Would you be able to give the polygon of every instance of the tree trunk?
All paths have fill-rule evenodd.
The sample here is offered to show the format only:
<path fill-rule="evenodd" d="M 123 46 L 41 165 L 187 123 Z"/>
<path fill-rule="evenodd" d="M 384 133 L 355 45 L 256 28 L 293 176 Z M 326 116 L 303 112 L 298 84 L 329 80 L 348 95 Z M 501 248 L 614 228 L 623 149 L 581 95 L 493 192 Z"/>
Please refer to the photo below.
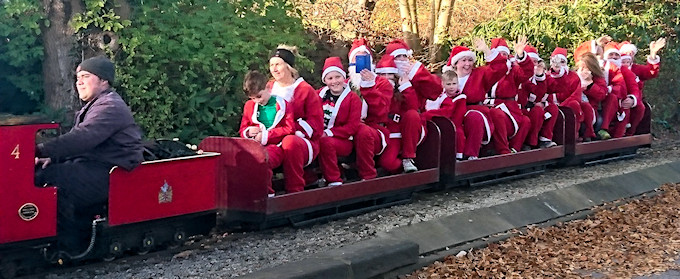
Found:
<path fill-rule="evenodd" d="M 430 58 L 430 63 L 436 63 L 443 51 L 442 47 L 444 43 L 444 38 L 447 36 L 450 25 L 450 20 L 452 15 L 453 5 L 455 4 L 455 0 L 441 0 L 437 22 L 433 37 L 432 38 Z"/>
<path fill-rule="evenodd" d="M 43 68 L 45 99 L 45 103 L 50 111 L 63 111 L 69 122 L 73 114 L 81 105 L 74 88 L 74 73 L 76 62 L 82 60 L 74 53 L 76 44 L 73 30 L 69 25 L 69 21 L 73 13 L 82 9 L 80 1 L 56 0 L 41 0 L 49 22 L 49 26 L 42 27 L 42 35 L 44 50 L 44 57 Z"/>
<path fill-rule="evenodd" d="M 410 24 L 411 22 L 412 36 L 409 38 L 407 38 L 409 45 L 413 51 L 417 53 L 421 51 L 422 47 L 420 43 L 420 34 L 418 26 L 418 13 L 416 0 L 409 0 L 409 12 L 411 17 Z"/>

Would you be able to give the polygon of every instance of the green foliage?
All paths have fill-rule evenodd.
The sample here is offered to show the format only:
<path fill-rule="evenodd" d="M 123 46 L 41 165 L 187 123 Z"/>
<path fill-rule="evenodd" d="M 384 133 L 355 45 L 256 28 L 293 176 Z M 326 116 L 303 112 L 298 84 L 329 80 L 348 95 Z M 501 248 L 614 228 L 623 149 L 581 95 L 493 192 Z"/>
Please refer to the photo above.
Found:
<path fill-rule="evenodd" d="M 676 1 L 652 0 L 578 0 L 573 3 L 561 5 L 551 9 L 532 10 L 531 7 L 523 11 L 506 11 L 496 20 L 477 25 L 469 36 L 459 39 L 452 43 L 469 45 L 473 37 L 480 37 L 488 40 L 495 37 L 502 37 L 513 40 L 520 35 L 526 35 L 530 43 L 538 48 L 540 54 L 546 59 L 557 45 L 568 49 L 570 61 L 574 50 L 580 43 L 597 38 L 603 35 L 609 35 L 616 41 L 629 40 L 639 48 L 636 63 L 646 63 L 646 57 L 649 52 L 649 43 L 661 37 L 668 38 L 666 47 L 661 51 L 662 64 L 660 77 L 645 83 L 645 98 L 654 108 L 653 116 L 657 119 L 665 120 L 680 120 L 680 112 L 678 105 L 680 82 L 677 77 L 680 73 L 680 49 L 676 40 L 679 30 L 680 10 Z"/>
<path fill-rule="evenodd" d="M 41 34 L 40 26 L 44 23 L 45 17 L 40 5 L 39 1 L 29 0 L 15 0 L 0 2 L 0 109 L 15 113 L 24 113 L 36 110 L 35 103 L 40 101 L 43 95 L 42 80 L 42 71 L 43 49 L 40 38 Z M 21 100 L 24 104 L 15 104 Z M 10 105 L 6 102 L 15 102 Z"/>
<path fill-rule="evenodd" d="M 85 13 L 78 13 L 73 16 L 71 20 L 71 25 L 76 33 L 82 33 L 82 31 L 93 27 L 103 31 L 110 31 L 117 32 L 130 25 L 132 23 L 128 20 L 121 20 L 120 16 L 116 15 L 112 8 L 112 4 L 105 0 L 84 0 L 85 8 Z"/>
<path fill-rule="evenodd" d="M 299 16 L 293 13 L 290 4 L 284 0 L 242 0 L 212 1 L 160 0 L 156 1 L 144 1 L 142 6 L 136 6 L 136 15 L 131 25 L 120 32 L 121 52 L 117 57 L 119 90 L 123 93 L 135 115 L 136 120 L 145 130 L 148 137 L 179 137 L 183 140 L 195 143 L 208 135 L 236 135 L 245 98 L 241 86 L 243 77 L 249 69 L 259 69 L 267 74 L 269 54 L 277 45 L 283 43 L 305 47 L 307 43 Z M 298 67 L 311 68 L 312 63 L 303 59 Z"/>

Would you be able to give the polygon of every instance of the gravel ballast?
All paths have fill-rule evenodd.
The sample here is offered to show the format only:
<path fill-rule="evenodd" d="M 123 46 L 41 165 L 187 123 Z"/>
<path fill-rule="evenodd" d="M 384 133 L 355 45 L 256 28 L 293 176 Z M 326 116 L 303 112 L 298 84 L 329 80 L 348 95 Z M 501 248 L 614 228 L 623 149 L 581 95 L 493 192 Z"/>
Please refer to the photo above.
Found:
<path fill-rule="evenodd" d="M 327 223 L 300 228 L 285 227 L 256 232 L 234 233 L 223 233 L 199 240 L 201 247 L 174 253 L 159 253 L 142 258 L 134 257 L 123 258 L 109 263 L 99 263 L 61 270 L 57 269 L 50 271 L 45 278 L 217 278 L 234 277 L 255 271 L 302 259 L 312 254 L 352 244 L 362 240 L 370 239 L 380 232 L 387 232 L 394 228 L 454 214 L 458 212 L 487 207 L 537 195 L 549 191 L 593 180 L 622 174 L 675 161 L 680 156 L 680 142 L 675 140 L 668 140 L 661 142 L 654 141 L 653 148 L 639 150 L 638 155 L 633 159 L 586 167 L 568 167 L 556 169 L 548 169 L 545 173 L 529 178 L 472 189 L 456 189 L 431 193 L 417 193 L 412 203 L 378 210 L 358 216 Z"/>

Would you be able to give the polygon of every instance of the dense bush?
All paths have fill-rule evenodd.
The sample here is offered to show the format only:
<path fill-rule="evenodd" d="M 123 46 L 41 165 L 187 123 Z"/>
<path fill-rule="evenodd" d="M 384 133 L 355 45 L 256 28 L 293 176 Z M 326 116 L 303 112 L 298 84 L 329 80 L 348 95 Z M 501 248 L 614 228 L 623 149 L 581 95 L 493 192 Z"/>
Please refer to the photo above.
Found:
<path fill-rule="evenodd" d="M 42 74 L 43 46 L 40 39 L 41 31 L 40 26 L 45 19 L 39 1 L 23 0 L 14 0 L 12 1 L 0 1 L 0 112 L 8 112 L 18 114 L 28 113 L 37 110 L 37 103 L 42 100 L 43 92 L 42 84 L 43 79 Z"/>
<path fill-rule="evenodd" d="M 278 44 L 285 43 L 305 47 L 304 31 L 300 20 L 285 0 L 195 1 L 162 0 L 158 1 L 145 1 L 142 6 L 137 6 L 132 25 L 121 32 L 122 53 L 117 57 L 118 65 L 119 90 L 124 94 L 138 122 L 145 130 L 148 137 L 177 137 L 194 142 L 210 135 L 236 135 L 245 96 L 241 88 L 242 78 L 249 69 L 258 69 L 267 72 L 269 54 Z M 309 67 L 310 61 L 301 61 L 301 65 Z"/>
<path fill-rule="evenodd" d="M 506 11 L 499 19 L 477 25 L 469 36 L 459 39 L 452 43 L 470 45 L 472 37 L 480 37 L 488 39 L 496 37 L 515 38 L 523 33 L 528 36 L 530 42 L 538 48 L 541 56 L 547 58 L 556 46 L 567 48 L 570 52 L 569 56 L 573 55 L 573 50 L 581 43 L 608 34 L 616 41 L 628 40 L 637 45 L 639 51 L 636 57 L 637 63 L 646 63 L 646 57 L 649 53 L 649 43 L 661 37 L 668 38 L 667 46 L 661 51 L 662 63 L 662 70 L 659 78 L 646 83 L 645 88 L 645 96 L 655 109 L 653 117 L 658 121 L 679 120 L 678 102 L 680 83 L 677 77 L 680 72 L 680 51 L 676 39 L 680 28 L 678 24 L 680 9 L 675 1 L 653 0 L 609 0 L 605 1 L 582 0 L 549 9 L 515 11 L 517 10 Z"/>

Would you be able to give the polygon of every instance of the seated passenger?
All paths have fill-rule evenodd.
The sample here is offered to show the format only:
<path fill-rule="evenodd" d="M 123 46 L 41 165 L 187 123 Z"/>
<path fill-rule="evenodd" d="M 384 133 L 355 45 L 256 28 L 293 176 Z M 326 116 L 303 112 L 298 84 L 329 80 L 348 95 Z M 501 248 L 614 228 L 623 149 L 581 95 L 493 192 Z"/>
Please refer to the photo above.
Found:
<path fill-rule="evenodd" d="M 262 144 L 267 149 L 268 157 L 268 162 L 270 169 L 278 168 L 286 159 L 283 155 L 283 149 L 280 144 L 285 136 L 293 134 L 294 128 L 294 121 L 291 113 L 287 112 L 287 102 L 281 97 L 271 95 L 271 88 L 267 86 L 268 78 L 262 74 L 256 71 L 250 71 L 244 79 L 243 88 L 249 100 L 245 103 L 239 133 L 243 138 L 250 138 Z M 268 190 L 271 197 L 275 194 L 274 190 L 270 187 Z"/>
<path fill-rule="evenodd" d="M 398 76 L 398 71 L 393 57 L 385 54 L 376 66 L 376 72 L 381 76 L 385 78 L 392 84 L 393 94 L 390 106 L 386 127 L 390 132 L 387 146 L 380 158 L 380 165 L 386 170 L 391 173 L 397 173 L 402 167 L 404 172 L 414 172 L 418 170 L 413 160 L 416 156 L 416 146 L 423 140 L 425 133 L 420 117 L 416 109 L 418 108 L 418 99 L 415 92 L 406 76 Z"/>
<path fill-rule="evenodd" d="M 106 204 L 109 191 L 109 172 L 115 165 L 131 171 L 143 161 L 142 132 L 135 122 L 130 109 L 112 87 L 115 75 L 115 65 L 107 58 L 100 56 L 84 60 L 76 69 L 76 86 L 80 99 L 87 103 L 76 113 L 74 126 L 69 132 L 36 147 L 36 169 L 35 185 L 40 186 L 53 185 L 58 187 L 58 235 L 67 237 L 60 241 L 72 252 L 82 252 L 89 236 L 91 218 L 95 215 L 105 213 L 102 207 L 97 206 Z M 89 212 L 82 212 L 89 209 L 97 210 Z"/>
<path fill-rule="evenodd" d="M 319 139 L 323 132 L 323 113 L 320 99 L 313 88 L 299 76 L 298 71 L 294 68 L 297 52 L 295 47 L 281 45 L 274 52 L 269 61 L 269 70 L 274 79 L 272 83 L 272 95 L 283 97 L 289 104 L 295 123 L 294 135 L 286 136 L 281 143 L 283 154 L 280 159 L 284 158 L 283 167 L 286 192 L 291 193 L 303 191 L 306 184 L 304 167 L 310 164 L 319 153 Z"/>
<path fill-rule="evenodd" d="M 600 103 L 605 99 L 608 90 L 602 69 L 599 65 L 597 58 L 594 54 L 587 52 L 580 56 L 576 63 L 577 69 L 577 73 L 580 79 L 583 92 L 581 104 L 582 109 L 586 123 L 584 137 L 586 139 L 595 137 L 594 126 L 596 120 L 597 112 L 600 107 Z M 591 119 L 590 125 L 587 123 L 588 119 Z"/>
<path fill-rule="evenodd" d="M 342 184 L 341 174 L 337 158 L 339 156 L 348 156 L 352 151 L 353 144 L 352 139 L 357 132 L 361 123 L 361 116 L 362 102 L 358 95 L 351 91 L 350 87 L 346 82 L 346 74 L 343 69 L 341 61 L 339 57 L 330 57 L 325 60 L 324 69 L 322 75 L 322 81 L 327 85 L 318 91 L 322 103 L 324 115 L 324 133 L 320 139 L 320 146 L 319 163 L 328 186 L 338 186 Z"/>
<path fill-rule="evenodd" d="M 434 101 L 427 100 L 425 108 L 427 110 L 420 115 L 425 120 L 430 120 L 435 116 L 442 116 L 451 120 L 455 126 L 456 132 L 456 159 L 463 159 L 463 152 L 466 139 L 463 127 L 463 123 L 464 117 L 467 111 L 466 106 L 466 95 L 461 93 L 458 87 L 458 77 L 455 71 L 447 71 L 443 73 L 441 78 L 444 91 L 438 99 Z M 441 139 L 444 140 L 452 140 L 450 139 Z"/>

